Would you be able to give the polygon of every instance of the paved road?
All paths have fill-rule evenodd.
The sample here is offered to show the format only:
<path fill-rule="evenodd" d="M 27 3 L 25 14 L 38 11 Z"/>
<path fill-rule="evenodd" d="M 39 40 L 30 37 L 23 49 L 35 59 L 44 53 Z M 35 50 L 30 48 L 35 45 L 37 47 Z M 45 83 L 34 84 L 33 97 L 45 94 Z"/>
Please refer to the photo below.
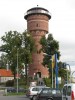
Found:
<path fill-rule="evenodd" d="M 26 98 L 26 96 L 0 96 L 0 100 L 28 100 L 30 99 Z"/>

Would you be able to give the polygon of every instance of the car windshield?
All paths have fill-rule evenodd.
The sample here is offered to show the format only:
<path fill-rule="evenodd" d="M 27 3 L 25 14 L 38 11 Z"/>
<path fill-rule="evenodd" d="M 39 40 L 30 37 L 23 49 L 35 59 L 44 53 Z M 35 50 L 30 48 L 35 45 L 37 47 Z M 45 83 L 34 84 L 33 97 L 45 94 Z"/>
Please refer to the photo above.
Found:
<path fill-rule="evenodd" d="M 39 91 L 43 88 L 33 88 L 32 91 Z"/>

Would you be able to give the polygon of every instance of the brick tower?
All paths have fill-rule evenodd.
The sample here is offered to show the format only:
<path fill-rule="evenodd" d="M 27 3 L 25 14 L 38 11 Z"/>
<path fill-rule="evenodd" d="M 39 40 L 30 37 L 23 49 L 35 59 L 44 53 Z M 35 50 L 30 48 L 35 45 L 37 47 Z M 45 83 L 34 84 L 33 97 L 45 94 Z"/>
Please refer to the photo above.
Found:
<path fill-rule="evenodd" d="M 30 77 L 34 77 L 34 75 L 38 78 L 48 77 L 49 76 L 48 69 L 42 65 L 43 59 L 43 52 L 39 53 L 39 51 L 41 47 L 40 43 L 39 42 L 42 36 L 46 35 L 48 32 L 48 24 L 49 20 L 51 17 L 51 15 L 50 15 L 48 10 L 37 6 L 37 7 L 32 8 L 28 10 L 27 11 L 24 17 L 27 21 L 27 30 L 30 31 L 35 41 L 35 43 L 37 50 L 36 52 L 32 54 L 32 58 L 33 60 L 32 64 L 29 65 L 29 73 L 28 73 Z"/>

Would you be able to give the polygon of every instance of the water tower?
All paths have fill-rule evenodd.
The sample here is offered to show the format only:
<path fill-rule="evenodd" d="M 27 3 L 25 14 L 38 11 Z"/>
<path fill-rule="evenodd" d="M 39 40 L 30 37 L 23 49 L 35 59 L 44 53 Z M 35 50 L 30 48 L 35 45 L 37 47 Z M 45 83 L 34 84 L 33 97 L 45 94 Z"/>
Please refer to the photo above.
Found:
<path fill-rule="evenodd" d="M 51 16 L 48 10 L 44 8 L 40 7 L 37 6 L 37 7 L 32 8 L 28 10 L 27 11 L 25 15 L 24 16 L 24 17 L 27 21 L 27 29 L 30 33 L 31 31 L 32 37 L 33 37 L 35 41 L 35 45 L 37 49 L 37 51 L 32 54 L 32 60 L 33 60 L 32 64 L 29 65 L 29 73 L 28 73 L 30 77 L 34 77 L 34 75 L 36 75 L 38 79 L 39 78 L 48 77 L 49 75 L 48 69 L 42 65 L 43 59 L 44 55 L 43 57 L 43 52 L 39 53 L 39 51 L 41 47 L 40 43 L 39 42 L 42 36 L 46 35 L 48 32 L 48 28 L 49 24 L 48 26 L 49 19 L 51 19 Z"/>

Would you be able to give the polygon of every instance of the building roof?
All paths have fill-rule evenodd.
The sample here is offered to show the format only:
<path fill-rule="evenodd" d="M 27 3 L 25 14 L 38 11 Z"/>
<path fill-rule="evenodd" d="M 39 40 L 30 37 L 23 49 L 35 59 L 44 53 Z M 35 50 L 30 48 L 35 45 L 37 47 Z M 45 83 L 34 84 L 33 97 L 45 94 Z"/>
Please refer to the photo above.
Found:
<path fill-rule="evenodd" d="M 13 77 L 13 75 L 11 71 L 11 70 L 4 69 L 0 69 L 0 76 L 7 77 Z"/>
<path fill-rule="evenodd" d="M 41 9 L 46 11 L 49 12 L 48 10 L 42 7 L 34 7 L 26 11 L 28 12 L 28 11 L 40 9 L 41 11 Z"/>
<path fill-rule="evenodd" d="M 51 15 L 47 9 L 40 7 L 34 7 L 28 10 L 27 11 L 24 16 L 25 20 L 26 19 L 29 17 L 27 16 L 39 14 L 44 15 L 46 15 L 50 20 L 51 16 Z"/>

